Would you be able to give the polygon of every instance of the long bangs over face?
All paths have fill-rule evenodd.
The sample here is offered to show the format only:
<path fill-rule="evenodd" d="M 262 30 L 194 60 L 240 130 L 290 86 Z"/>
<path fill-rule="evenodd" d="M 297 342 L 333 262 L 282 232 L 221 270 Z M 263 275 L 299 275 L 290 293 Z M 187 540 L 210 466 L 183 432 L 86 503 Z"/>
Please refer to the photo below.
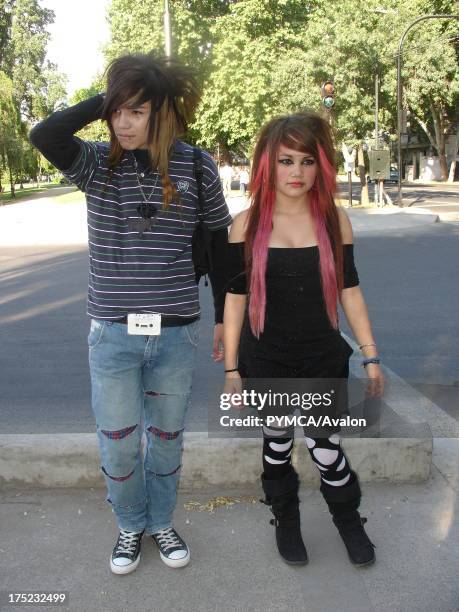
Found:
<path fill-rule="evenodd" d="M 342 245 L 338 214 L 334 200 L 334 194 L 336 190 L 336 174 L 335 155 L 331 131 L 327 122 L 315 112 L 304 112 L 276 118 L 267 123 L 261 130 L 254 152 L 250 185 L 251 205 L 248 216 L 245 246 L 247 272 L 250 283 L 249 317 L 252 331 L 257 337 L 263 331 L 266 302 L 266 290 L 265 281 L 269 241 L 272 230 L 272 223 L 276 194 L 276 169 L 280 144 L 313 157 L 317 165 L 317 173 L 314 185 L 308 194 L 309 208 L 316 230 L 320 259 L 320 269 L 324 298 L 328 317 L 333 327 L 337 328 L 337 304 L 338 292 L 343 283 L 342 264 Z"/>
<path fill-rule="evenodd" d="M 168 174 L 169 160 L 175 140 L 186 131 L 188 123 L 192 120 L 193 115 L 200 98 L 200 93 L 193 70 L 176 60 L 165 57 L 156 57 L 153 53 L 128 55 L 115 59 L 107 68 L 107 88 L 102 117 L 108 124 L 111 137 L 110 152 L 108 162 L 112 170 L 121 160 L 124 151 L 115 135 L 111 122 L 112 113 L 129 102 L 129 106 L 138 106 L 151 101 L 151 112 L 148 129 L 148 148 L 152 168 L 157 170 L 162 178 L 165 209 L 178 196 Z"/>

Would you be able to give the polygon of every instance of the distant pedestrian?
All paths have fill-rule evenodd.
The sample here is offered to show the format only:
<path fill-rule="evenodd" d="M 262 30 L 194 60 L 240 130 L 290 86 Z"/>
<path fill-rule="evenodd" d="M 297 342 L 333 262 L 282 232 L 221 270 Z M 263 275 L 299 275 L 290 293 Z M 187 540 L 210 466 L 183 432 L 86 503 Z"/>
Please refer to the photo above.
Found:
<path fill-rule="evenodd" d="M 220 168 L 220 177 L 222 181 L 223 192 L 226 199 L 231 193 L 231 185 L 233 174 L 233 170 L 231 165 L 226 161 Z"/>
<path fill-rule="evenodd" d="M 246 167 L 242 166 L 239 173 L 240 191 L 241 195 L 245 197 L 246 194 L 249 181 L 249 173 Z"/>

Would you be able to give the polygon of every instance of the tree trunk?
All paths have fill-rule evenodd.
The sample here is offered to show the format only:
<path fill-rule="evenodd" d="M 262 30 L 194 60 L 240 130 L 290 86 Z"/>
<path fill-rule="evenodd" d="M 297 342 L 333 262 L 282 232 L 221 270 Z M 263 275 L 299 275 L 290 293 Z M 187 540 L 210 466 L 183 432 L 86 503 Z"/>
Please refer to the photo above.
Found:
<path fill-rule="evenodd" d="M 22 176 L 20 176 L 16 175 L 15 180 L 15 184 L 19 183 L 20 189 L 21 190 L 25 189 L 24 188 L 23 182 L 22 180 Z"/>
<path fill-rule="evenodd" d="M 436 146 L 438 153 L 442 180 L 446 181 L 448 178 L 448 173 L 445 149 L 446 145 L 445 140 L 445 132 L 443 124 L 441 108 L 437 110 L 431 101 L 430 107 L 434 125 L 436 141 Z"/>
<path fill-rule="evenodd" d="M 363 148 L 361 142 L 358 147 L 358 165 L 359 175 L 361 190 L 361 202 L 360 200 L 361 205 L 369 205 L 368 187 L 366 179 L 365 170 L 364 153 Z"/>
<path fill-rule="evenodd" d="M 4 189 L 4 188 L 1 181 L 2 174 L 5 166 L 5 158 L 4 154 L 0 154 L 0 194 L 2 194 Z"/>
<path fill-rule="evenodd" d="M 420 118 L 413 114 L 414 119 L 416 120 L 425 133 L 428 138 L 430 143 L 434 149 L 437 149 L 437 145 L 434 136 L 433 136 L 428 128 L 427 124 L 422 120 Z"/>
<path fill-rule="evenodd" d="M 10 163 L 9 159 L 8 161 L 8 166 L 10 181 L 11 194 L 11 198 L 14 199 L 16 198 L 15 191 L 15 186 L 12 169 Z"/>
<path fill-rule="evenodd" d="M 459 140 L 459 133 L 456 133 L 455 140 L 454 154 L 452 162 L 450 167 L 448 179 L 448 182 L 453 182 L 454 180 L 456 168 L 456 159 L 458 154 Z"/>

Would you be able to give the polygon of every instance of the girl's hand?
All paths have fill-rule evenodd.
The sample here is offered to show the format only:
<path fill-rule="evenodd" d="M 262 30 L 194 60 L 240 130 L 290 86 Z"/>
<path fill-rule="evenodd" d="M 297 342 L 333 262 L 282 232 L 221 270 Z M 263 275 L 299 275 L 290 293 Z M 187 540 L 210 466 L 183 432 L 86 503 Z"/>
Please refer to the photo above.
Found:
<path fill-rule="evenodd" d="M 368 378 L 366 389 L 368 396 L 374 398 L 381 398 L 384 393 L 385 380 L 384 375 L 381 368 L 379 364 L 369 363 L 365 368 L 366 373 Z"/>
<path fill-rule="evenodd" d="M 235 395 L 241 395 L 243 390 L 242 385 L 242 380 L 239 372 L 235 371 L 236 372 L 230 372 L 225 374 L 225 381 L 223 393 L 229 394 L 230 396 Z M 229 401 L 231 402 L 233 409 L 241 410 L 245 407 L 239 404 L 241 403 L 238 400 L 237 405 L 233 404 L 230 397 Z"/>

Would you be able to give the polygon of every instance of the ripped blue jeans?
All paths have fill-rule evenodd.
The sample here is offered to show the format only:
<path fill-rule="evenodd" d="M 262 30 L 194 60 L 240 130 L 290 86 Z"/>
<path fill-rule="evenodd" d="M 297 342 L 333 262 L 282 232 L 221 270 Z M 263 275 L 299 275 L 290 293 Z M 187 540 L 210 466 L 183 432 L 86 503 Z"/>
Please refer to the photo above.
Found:
<path fill-rule="evenodd" d="M 184 422 L 190 399 L 197 343 L 199 338 L 199 321 L 182 326 L 163 327 L 159 336 L 144 336 L 128 335 L 126 324 L 92 319 L 88 340 L 92 395 L 92 406 L 96 421 L 102 468 L 108 489 L 108 500 L 112 506 L 120 529 L 151 534 L 172 525 L 172 516 L 175 506 L 181 465 Z M 143 430 L 146 435 L 147 443 L 144 457 L 141 448 Z"/>

